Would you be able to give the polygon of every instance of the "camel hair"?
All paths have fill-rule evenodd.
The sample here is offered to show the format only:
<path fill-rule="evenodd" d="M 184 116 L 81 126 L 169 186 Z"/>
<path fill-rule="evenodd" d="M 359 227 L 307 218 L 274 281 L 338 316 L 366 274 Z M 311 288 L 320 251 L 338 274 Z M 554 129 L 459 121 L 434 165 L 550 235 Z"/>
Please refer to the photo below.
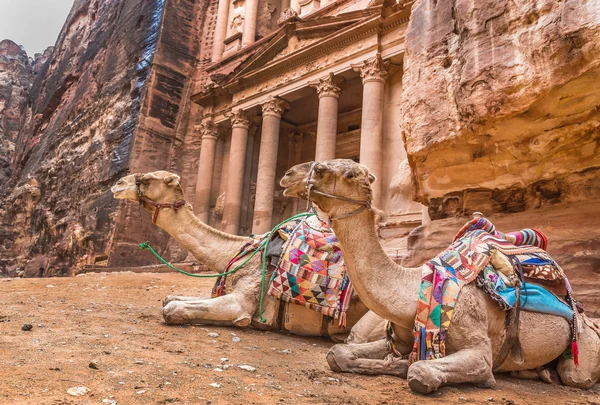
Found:
<path fill-rule="evenodd" d="M 265 293 L 263 317 L 267 320 L 266 324 L 260 321 L 258 311 L 259 297 L 261 290 L 261 255 L 255 255 L 247 264 L 235 273 L 228 276 L 228 294 L 216 298 L 204 297 L 168 296 L 163 300 L 162 314 L 166 324 L 201 324 L 230 325 L 242 327 L 250 325 L 261 330 L 279 330 L 277 322 L 280 301 Z M 191 205 L 185 204 L 176 210 L 167 208 L 160 209 L 156 218 L 156 224 L 167 232 L 199 261 L 215 271 L 222 271 L 231 259 L 247 242 L 251 241 L 250 237 L 232 235 L 215 229 L 201 222 L 194 214 Z M 140 196 L 157 203 L 167 204 L 185 200 L 178 175 L 165 171 L 157 171 L 144 174 L 131 174 L 120 179 L 111 189 L 115 198 L 139 203 Z M 342 341 L 348 334 L 350 330 L 367 311 L 363 303 L 355 295 L 348 309 L 346 327 L 341 329 L 336 322 L 328 323 L 323 321 L 321 314 L 297 305 L 286 305 L 287 311 L 285 329 L 294 334 L 309 336 L 327 336 L 336 341 Z M 382 330 L 371 330 L 371 322 L 364 321 L 365 330 L 355 333 L 354 342 L 369 341 L 383 336 Z M 143 201 L 144 210 L 153 211 L 154 207 Z M 298 178 L 304 178 L 305 171 L 298 171 Z M 267 281 L 274 268 L 269 268 L 267 276 Z M 139 179 L 139 190 L 135 180 Z"/>
<path fill-rule="evenodd" d="M 562 355 L 571 342 L 570 325 L 563 317 L 523 311 L 520 318 L 520 340 L 524 361 L 517 364 L 510 355 L 500 364 L 494 361 L 500 352 L 505 334 L 505 312 L 481 289 L 473 283 L 464 286 L 456 303 L 446 342 L 446 356 L 439 359 L 409 363 L 405 357 L 411 352 L 414 340 L 413 333 L 421 275 L 421 268 L 405 268 L 392 261 L 381 247 L 375 228 L 377 214 L 370 204 L 372 197 L 371 183 L 376 179 L 365 166 L 343 158 L 316 163 L 302 181 L 311 192 L 310 199 L 328 217 L 340 242 L 349 276 L 358 294 L 370 310 L 382 318 L 390 320 L 397 348 L 403 356 L 390 358 L 384 341 L 352 345 L 337 344 L 327 353 L 327 360 L 333 371 L 369 374 L 388 374 L 406 378 L 411 389 L 420 393 L 430 393 L 447 384 L 470 383 L 487 388 L 495 384 L 494 371 L 505 372 L 534 370 L 558 358 L 557 370 L 563 384 L 583 388 L 590 388 L 600 378 L 600 337 L 590 328 L 584 325 L 579 342 L 579 365 Z M 368 203 L 361 211 L 356 203 L 333 198 L 331 195 Z M 285 182 L 290 189 L 299 185 Z"/>

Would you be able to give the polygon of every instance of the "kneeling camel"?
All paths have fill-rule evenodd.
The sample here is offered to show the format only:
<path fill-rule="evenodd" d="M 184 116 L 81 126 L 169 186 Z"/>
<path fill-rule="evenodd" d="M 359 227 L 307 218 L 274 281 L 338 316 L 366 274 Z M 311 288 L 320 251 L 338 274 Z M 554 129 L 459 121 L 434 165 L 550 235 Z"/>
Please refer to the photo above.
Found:
<path fill-rule="evenodd" d="M 518 364 L 509 355 L 500 365 L 496 360 L 505 336 L 505 314 L 493 300 L 473 283 L 464 286 L 457 301 L 446 341 L 446 356 L 437 360 L 418 361 L 410 365 L 407 359 L 398 357 L 390 359 L 383 341 L 354 345 L 335 345 L 328 354 L 327 359 L 333 370 L 370 374 L 390 374 L 407 378 L 412 390 L 423 393 L 433 392 L 443 385 L 457 383 L 472 383 L 482 386 L 492 386 L 495 382 L 493 371 L 523 371 L 535 369 L 559 358 L 557 370 L 563 384 L 583 388 L 590 388 L 600 378 L 600 338 L 592 329 L 584 325 L 579 342 L 579 365 L 575 366 L 574 361 L 561 355 L 569 345 L 571 336 L 569 323 L 561 317 L 522 311 L 520 321 L 520 340 L 524 361 Z M 303 181 L 310 193 L 309 198 L 328 217 L 341 244 L 349 276 L 356 290 L 369 309 L 381 317 L 391 320 L 398 351 L 406 356 L 412 351 L 414 323 L 422 269 L 405 268 L 394 263 L 383 251 L 376 233 L 376 211 L 371 207 L 372 193 L 370 185 L 374 178 L 367 168 L 352 161 L 339 159 L 315 164 Z M 299 184 L 285 183 L 291 189 Z"/>
<path fill-rule="evenodd" d="M 235 253 L 239 251 L 251 238 L 232 235 L 217 230 L 201 222 L 194 214 L 191 206 L 185 202 L 179 176 L 165 171 L 156 171 L 149 173 L 128 175 L 119 180 L 111 189 L 115 198 L 141 203 L 146 210 L 153 212 L 156 224 L 166 231 L 199 261 L 214 270 L 222 271 Z M 227 295 L 211 298 L 169 296 L 164 299 L 162 312 L 166 324 L 199 324 L 232 325 L 242 327 L 250 325 L 262 330 L 272 330 L 279 329 L 277 322 L 279 301 L 266 294 L 264 298 L 264 316 L 266 323 L 261 322 L 258 315 L 259 296 L 261 292 L 261 263 L 260 255 L 256 255 L 247 264 L 234 274 L 229 275 L 230 291 Z M 309 336 L 328 336 L 340 342 L 348 333 L 352 327 L 367 311 L 363 303 L 355 297 L 350 304 L 347 315 L 347 327 L 341 330 L 336 321 L 330 324 L 323 321 L 321 315 L 304 307 L 293 305 L 288 306 L 286 329 L 292 333 Z M 297 172 L 300 179 L 305 176 L 306 168 Z M 157 210 L 157 205 L 162 203 L 163 207 Z M 172 208 L 180 203 L 176 210 Z"/>

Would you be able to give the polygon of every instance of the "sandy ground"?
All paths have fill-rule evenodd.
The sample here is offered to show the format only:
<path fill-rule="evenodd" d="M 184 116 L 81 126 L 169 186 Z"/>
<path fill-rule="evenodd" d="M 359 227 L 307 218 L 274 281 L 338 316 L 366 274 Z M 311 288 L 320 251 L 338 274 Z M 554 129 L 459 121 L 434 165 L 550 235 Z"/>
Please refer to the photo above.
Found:
<path fill-rule="evenodd" d="M 428 397 L 411 393 L 405 381 L 391 377 L 373 377 L 332 373 L 325 362 L 325 355 L 332 342 L 319 338 L 308 338 L 223 327 L 199 326 L 178 327 L 164 325 L 160 315 L 161 299 L 172 293 L 184 295 L 209 295 L 211 281 L 195 279 L 177 274 L 121 274 L 91 274 L 70 278 L 24 279 L 0 279 L 0 404 L 9 404 L 332 404 L 600 404 L 600 385 L 589 391 L 529 381 L 522 381 L 499 375 L 496 389 L 480 389 L 468 386 L 447 387 Z M 66 393 L 70 387 L 86 386 L 91 391 L 77 398 Z M 244 371 L 239 365 L 255 366 L 256 371 Z M 34 325 L 32 331 L 21 331 L 25 323 Z M 219 337 L 210 337 L 207 333 L 218 333 Z"/>

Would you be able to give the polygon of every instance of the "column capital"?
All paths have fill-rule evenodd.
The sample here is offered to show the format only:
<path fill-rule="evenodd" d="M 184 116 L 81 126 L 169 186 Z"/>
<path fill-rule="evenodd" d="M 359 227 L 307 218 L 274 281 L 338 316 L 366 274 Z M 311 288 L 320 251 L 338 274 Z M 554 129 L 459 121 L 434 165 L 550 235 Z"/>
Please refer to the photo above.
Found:
<path fill-rule="evenodd" d="M 238 109 L 236 110 L 232 110 L 232 112 L 225 115 L 230 119 L 233 128 L 240 127 L 244 128 L 249 129 L 251 125 L 251 122 L 247 114 L 244 110 Z"/>
<path fill-rule="evenodd" d="M 194 126 L 194 131 L 201 136 L 201 139 L 210 138 L 218 139 L 219 135 L 217 127 L 213 121 L 207 121 L 200 124 Z"/>
<path fill-rule="evenodd" d="M 334 80 L 334 73 L 330 73 L 324 77 L 314 81 L 309 82 L 309 86 L 315 88 L 317 92 L 319 98 L 326 97 L 333 97 L 339 99 L 341 88 L 337 86 Z"/>
<path fill-rule="evenodd" d="M 354 64 L 350 66 L 355 70 L 360 73 L 363 84 L 373 81 L 384 83 L 388 76 L 389 61 L 384 61 L 379 53 L 372 59 L 363 61 L 361 64 Z"/>
<path fill-rule="evenodd" d="M 262 106 L 263 117 L 271 115 L 274 116 L 281 117 L 281 116 L 285 110 L 290 108 L 289 104 L 284 100 L 271 96 L 269 96 L 266 102 Z"/>

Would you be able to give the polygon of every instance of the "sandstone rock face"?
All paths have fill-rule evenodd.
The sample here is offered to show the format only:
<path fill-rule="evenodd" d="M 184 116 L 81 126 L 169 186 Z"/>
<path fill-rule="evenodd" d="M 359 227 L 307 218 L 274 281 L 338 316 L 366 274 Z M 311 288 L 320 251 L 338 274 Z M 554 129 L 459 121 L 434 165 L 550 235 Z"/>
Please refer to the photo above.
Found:
<path fill-rule="evenodd" d="M 22 273 L 27 276 L 72 273 L 85 264 L 120 266 L 155 263 L 154 256 L 140 254 L 136 244 L 147 239 L 169 260 L 168 235 L 152 224 L 148 213 L 140 212 L 136 204 L 115 201 L 108 189 L 126 173 L 165 169 L 180 173 L 197 171 L 197 162 L 183 161 L 182 155 L 197 155 L 199 146 L 190 115 L 190 95 L 193 90 L 193 77 L 201 47 L 212 39 L 201 35 L 208 9 L 215 9 L 213 2 L 151 0 L 104 1 L 100 0 L 76 0 L 47 63 L 43 64 L 44 56 L 36 56 L 40 63 L 30 65 L 31 74 L 37 73 L 29 94 L 29 105 L 21 116 L 25 118 L 11 158 L 11 177 L 4 190 L 0 214 L 0 271 L 8 274 Z M 181 253 L 173 246 L 173 254 Z"/>
<path fill-rule="evenodd" d="M 0 256 L 9 259 L 1 264 L 4 272 L 13 273 L 18 270 L 48 274 L 67 272 L 78 265 L 104 260 L 114 231 L 113 217 L 117 204 L 107 189 L 129 170 L 131 152 L 158 34 L 157 15 L 159 19 L 165 2 L 152 0 L 133 0 L 125 2 L 108 2 L 97 0 L 76 0 L 47 63 L 36 68 L 38 72 L 29 95 L 30 105 L 25 113 L 26 121 L 15 143 L 15 152 L 11 162 L 12 176 L 2 201 Z"/>
<path fill-rule="evenodd" d="M 12 41 L 3 39 L 0 43 L 0 188 L 7 183 L 10 173 L 10 158 L 14 152 L 15 142 L 19 131 L 23 125 L 28 103 L 27 97 L 34 78 L 33 66 L 25 51 Z"/>
<path fill-rule="evenodd" d="M 418 200 L 433 203 L 433 217 L 453 215 L 455 210 L 471 210 L 470 200 L 486 201 L 492 211 L 513 212 L 568 199 L 580 199 L 579 190 L 589 188 L 589 173 L 600 166 L 598 138 L 600 112 L 597 107 L 600 101 L 600 4 L 584 0 L 558 2 L 551 0 L 520 1 L 494 0 L 479 2 L 456 0 L 442 2 L 423 0 L 414 4 L 407 34 L 403 102 L 403 129 L 410 161 L 415 175 Z M 446 204 L 443 197 L 456 192 L 461 198 Z"/>
<path fill-rule="evenodd" d="M 420 264 L 447 246 L 456 232 L 473 211 L 482 211 L 504 232 L 529 227 L 539 228 L 550 236 L 549 251 L 567 271 L 580 296 L 595 315 L 600 314 L 600 303 L 592 292 L 599 289 L 600 250 L 592 246 L 600 246 L 600 202 L 600 49 L 600 2 L 581 0 L 563 2 L 551 0 L 516 1 L 500 0 L 469 1 L 461 0 L 438 1 L 422 0 L 414 3 L 407 33 L 402 111 L 402 129 L 413 175 L 416 199 L 428 205 L 432 222 L 409 235 L 408 246 L 411 254 L 406 264 Z"/>

